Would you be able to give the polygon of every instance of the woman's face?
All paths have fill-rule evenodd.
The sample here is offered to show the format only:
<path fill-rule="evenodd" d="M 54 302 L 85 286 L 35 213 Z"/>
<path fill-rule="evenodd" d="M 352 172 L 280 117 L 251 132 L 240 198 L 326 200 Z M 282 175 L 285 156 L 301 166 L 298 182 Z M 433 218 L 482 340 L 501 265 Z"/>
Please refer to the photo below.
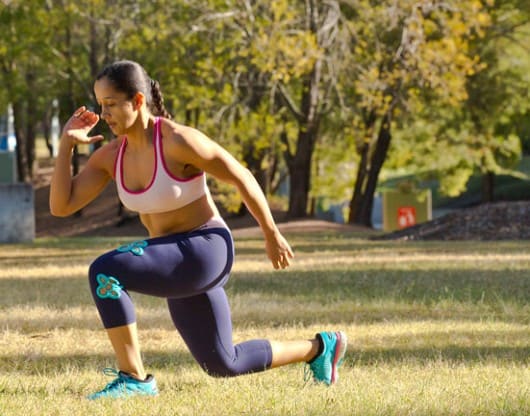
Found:
<path fill-rule="evenodd" d="M 138 107 L 135 103 L 135 98 L 130 99 L 123 93 L 115 89 L 110 81 L 105 76 L 94 83 L 94 90 L 97 102 L 101 109 L 100 117 L 107 123 L 112 131 L 116 135 L 122 135 L 126 133 L 130 127 L 134 124 L 137 119 L 138 113 Z"/>

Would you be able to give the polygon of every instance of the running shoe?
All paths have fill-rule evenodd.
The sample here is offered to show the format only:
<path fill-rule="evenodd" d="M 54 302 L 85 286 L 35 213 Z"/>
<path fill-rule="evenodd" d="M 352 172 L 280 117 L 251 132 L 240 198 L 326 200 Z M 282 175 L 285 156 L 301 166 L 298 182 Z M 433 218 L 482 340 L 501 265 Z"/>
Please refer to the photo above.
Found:
<path fill-rule="evenodd" d="M 108 376 L 115 376 L 116 378 L 105 386 L 105 388 L 88 396 L 88 400 L 95 400 L 103 398 L 111 398 L 115 399 L 136 396 L 154 396 L 158 394 L 158 390 L 155 378 L 151 375 L 148 375 L 144 381 L 137 380 L 128 374 L 111 368 L 104 368 L 103 373 Z"/>
<path fill-rule="evenodd" d="M 318 383 L 324 383 L 328 386 L 337 382 L 338 378 L 338 367 L 342 364 L 347 347 L 347 336 L 343 331 L 336 332 L 320 332 L 317 336 L 321 341 L 322 349 L 321 353 L 306 366 L 306 373 L 305 377 L 306 381 L 312 376 L 313 380 Z"/>

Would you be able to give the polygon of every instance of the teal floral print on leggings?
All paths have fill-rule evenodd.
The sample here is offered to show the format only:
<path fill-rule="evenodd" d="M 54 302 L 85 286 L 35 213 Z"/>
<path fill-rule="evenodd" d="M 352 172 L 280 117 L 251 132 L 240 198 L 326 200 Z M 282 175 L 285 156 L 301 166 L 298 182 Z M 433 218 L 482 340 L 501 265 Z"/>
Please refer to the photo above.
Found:
<path fill-rule="evenodd" d="M 104 298 L 116 299 L 120 298 L 123 287 L 115 277 L 109 276 L 101 273 L 96 276 L 98 282 L 98 286 L 96 290 L 96 293 L 99 298 L 106 299 Z"/>
<path fill-rule="evenodd" d="M 148 245 L 147 241 L 143 240 L 138 240 L 140 241 L 136 241 L 129 244 L 123 245 L 117 248 L 117 251 L 122 252 L 131 252 L 135 255 L 140 256 L 144 254 L 144 248 L 148 246 Z"/>

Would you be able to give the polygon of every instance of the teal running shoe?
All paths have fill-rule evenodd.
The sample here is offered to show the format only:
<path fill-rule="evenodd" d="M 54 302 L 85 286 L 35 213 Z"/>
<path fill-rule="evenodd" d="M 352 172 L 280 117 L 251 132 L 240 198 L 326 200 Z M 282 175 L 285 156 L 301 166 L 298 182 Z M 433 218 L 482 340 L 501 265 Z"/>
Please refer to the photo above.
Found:
<path fill-rule="evenodd" d="M 92 394 L 87 397 L 90 400 L 95 400 L 103 398 L 110 398 L 114 399 L 125 398 L 135 396 L 154 396 L 158 394 L 158 390 L 155 378 L 151 375 L 148 375 L 145 381 L 140 381 L 121 371 L 118 371 L 112 368 L 104 368 L 103 373 L 108 376 L 115 376 L 116 378 L 105 386 L 102 390 Z"/>
<path fill-rule="evenodd" d="M 336 332 L 322 332 L 316 335 L 322 342 L 322 352 L 306 366 L 305 380 L 307 381 L 312 375 L 313 380 L 318 383 L 324 383 L 328 386 L 338 381 L 338 367 L 342 364 L 347 347 L 347 336 L 343 331 Z"/>

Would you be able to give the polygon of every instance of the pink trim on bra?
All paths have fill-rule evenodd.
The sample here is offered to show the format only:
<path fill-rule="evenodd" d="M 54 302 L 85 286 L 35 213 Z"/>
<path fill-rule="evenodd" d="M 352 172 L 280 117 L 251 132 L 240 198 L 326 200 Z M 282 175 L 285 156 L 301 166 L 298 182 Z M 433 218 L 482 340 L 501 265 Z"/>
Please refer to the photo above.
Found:
<path fill-rule="evenodd" d="M 120 152 L 118 156 L 120 157 L 120 174 L 121 186 L 124 191 L 131 194 L 140 194 L 144 193 L 150 189 L 155 181 L 157 173 L 158 166 L 157 147 L 154 143 L 154 149 L 155 165 L 153 174 L 149 183 L 144 189 L 134 191 L 127 188 L 124 181 L 124 167 L 123 158 L 127 144 L 127 138 L 125 137 L 120 148 Z"/>

